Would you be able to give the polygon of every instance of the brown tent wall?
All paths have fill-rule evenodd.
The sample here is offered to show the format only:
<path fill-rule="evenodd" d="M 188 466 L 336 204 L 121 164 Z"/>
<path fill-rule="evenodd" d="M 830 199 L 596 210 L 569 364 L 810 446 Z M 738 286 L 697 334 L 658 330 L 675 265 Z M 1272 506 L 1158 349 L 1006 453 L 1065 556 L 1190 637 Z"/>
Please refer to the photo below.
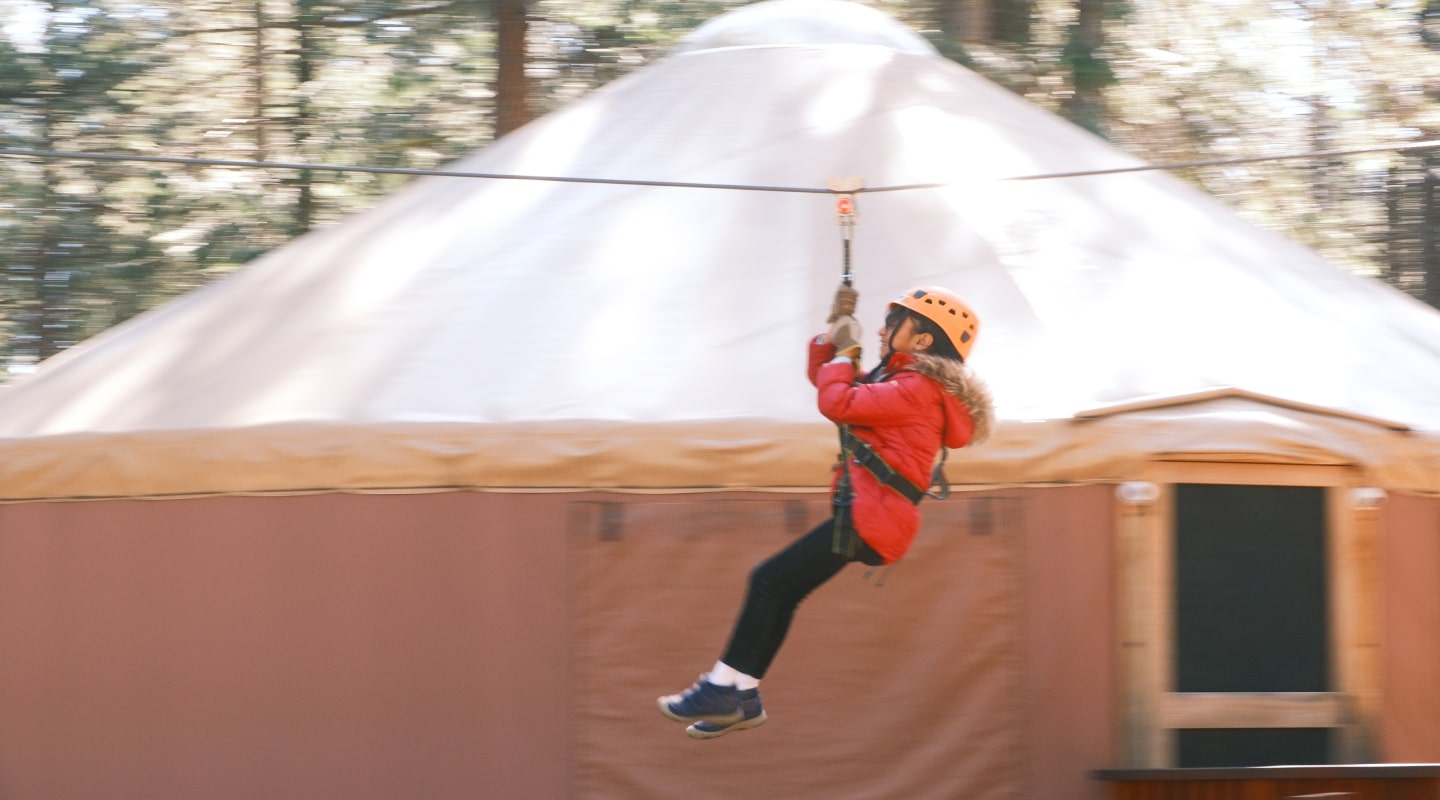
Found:
<path fill-rule="evenodd" d="M 910 558 L 868 577 L 855 565 L 809 599 L 764 688 L 771 721 L 761 729 L 711 742 L 694 742 L 653 710 L 654 696 L 683 688 L 718 655 L 753 564 L 825 516 L 827 503 L 817 494 L 452 493 L 130 500 L 0 505 L 0 795 L 8 798 L 453 797 L 600 798 L 780 796 L 947 798 L 1104 797 L 1087 771 L 1115 763 L 1110 488 L 1094 486 L 963 493 L 926 506 L 927 524 Z"/>
<path fill-rule="evenodd" d="M 409 496 L 316 496 L 0 505 L 0 796 L 11 798 L 474 797 L 477 786 L 511 798 L 564 796 L 565 708 L 566 659 L 564 570 L 563 507 L 545 496 L 413 495 Z"/>

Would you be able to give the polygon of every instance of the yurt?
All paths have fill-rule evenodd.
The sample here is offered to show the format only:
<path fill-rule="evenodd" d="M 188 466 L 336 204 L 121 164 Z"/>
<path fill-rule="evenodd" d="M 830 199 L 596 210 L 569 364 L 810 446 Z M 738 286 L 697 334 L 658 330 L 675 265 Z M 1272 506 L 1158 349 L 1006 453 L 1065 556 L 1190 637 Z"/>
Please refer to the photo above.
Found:
<path fill-rule="evenodd" d="M 1011 798 L 1106 798 L 1136 778 L 1283 765 L 1321 771 L 1440 760 L 1440 313 L 1248 223 L 1184 183 L 1137 160 L 940 56 L 918 35 L 876 10 L 838 0 L 771 0 L 716 17 L 662 58 L 450 166 L 457 176 L 424 176 L 366 212 L 297 239 L 230 276 L 81 344 L 0 391 L 0 796 L 8 798 Z M 993 390 L 999 422 L 988 442 L 948 454 L 949 498 L 924 500 L 925 525 L 911 553 L 888 569 L 851 568 L 808 599 L 765 685 L 766 726 L 701 743 L 655 712 L 655 697 L 681 689 L 717 658 L 753 565 L 826 517 L 837 438 L 805 376 L 806 340 L 822 329 L 846 251 L 832 185 L 853 191 L 850 257 L 868 346 L 890 300 L 910 286 L 938 284 L 960 292 L 982 320 L 971 365 Z"/>

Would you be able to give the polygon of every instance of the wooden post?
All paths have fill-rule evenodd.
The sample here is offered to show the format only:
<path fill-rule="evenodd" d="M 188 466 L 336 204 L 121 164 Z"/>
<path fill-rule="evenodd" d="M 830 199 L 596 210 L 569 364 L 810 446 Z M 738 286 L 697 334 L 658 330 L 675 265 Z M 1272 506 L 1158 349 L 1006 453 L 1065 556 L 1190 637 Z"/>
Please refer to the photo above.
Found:
<path fill-rule="evenodd" d="M 1161 703 L 1172 683 L 1170 669 L 1171 587 L 1170 540 L 1164 529 L 1164 492 L 1152 482 L 1128 482 L 1116 487 L 1117 519 L 1118 626 L 1123 704 L 1122 758 L 1129 768 L 1156 768 L 1170 766 L 1173 761 L 1173 733 L 1160 724 Z"/>
<path fill-rule="evenodd" d="M 1334 688 L 1347 698 L 1347 718 L 1337 737 L 1334 756 L 1342 763 L 1362 763 L 1374 760 L 1378 750 L 1375 734 L 1381 699 L 1381 661 L 1378 542 L 1383 491 L 1372 487 L 1333 492 L 1329 516 L 1332 528 L 1330 565 L 1332 593 Z"/>

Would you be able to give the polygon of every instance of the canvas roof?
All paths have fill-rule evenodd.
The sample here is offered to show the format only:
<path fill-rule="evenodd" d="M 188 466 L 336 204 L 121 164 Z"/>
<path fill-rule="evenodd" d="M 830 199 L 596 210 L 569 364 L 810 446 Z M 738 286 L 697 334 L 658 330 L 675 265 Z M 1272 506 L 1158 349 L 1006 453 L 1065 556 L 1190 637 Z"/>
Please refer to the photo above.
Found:
<path fill-rule="evenodd" d="M 833 197 L 822 193 L 424 177 L 364 212 L 293 241 L 228 277 L 69 350 L 0 392 L 0 499 L 455 487 L 684 489 L 823 486 L 834 454 L 834 428 L 819 416 L 804 372 L 805 340 L 822 328 L 842 258 Z M 951 479 L 976 483 L 1117 480 L 1155 457 L 1354 465 L 1361 479 L 1391 488 L 1440 492 L 1440 313 L 1376 281 L 1346 272 L 1298 244 L 1244 222 L 1218 202 L 1162 171 L 1018 182 L 1012 177 L 1134 166 L 1138 160 L 936 54 L 922 38 L 875 10 L 834 0 L 775 0 L 738 9 L 697 30 L 671 54 L 450 166 L 462 172 L 823 189 L 829 177 L 860 176 L 868 188 L 941 185 L 861 194 L 853 260 L 868 344 L 889 300 L 915 284 L 942 284 L 965 295 L 983 321 L 972 365 L 993 387 L 1002 423 L 991 443 L 952 455 Z"/>

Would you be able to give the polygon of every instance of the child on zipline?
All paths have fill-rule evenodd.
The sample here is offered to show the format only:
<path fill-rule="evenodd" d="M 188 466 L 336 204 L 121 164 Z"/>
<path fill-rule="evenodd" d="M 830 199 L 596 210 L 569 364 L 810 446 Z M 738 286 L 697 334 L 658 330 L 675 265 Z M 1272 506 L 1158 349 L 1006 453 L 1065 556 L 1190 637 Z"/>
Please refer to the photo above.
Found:
<path fill-rule="evenodd" d="M 982 441 L 988 434 L 994 416 L 988 388 L 964 363 L 975 343 L 979 319 L 953 292 L 937 287 L 915 288 L 891 303 L 880 336 L 882 362 L 867 376 L 859 376 L 859 326 L 853 317 L 857 296 L 852 288 L 841 285 L 832 307 L 830 330 L 811 341 L 808 372 L 818 391 L 819 412 L 842 427 L 843 456 L 832 492 L 836 514 L 757 567 L 750 575 L 746 598 L 725 651 L 713 668 L 683 693 L 658 698 L 659 711 L 672 720 L 691 723 L 685 732 L 693 738 L 706 739 L 758 726 L 767 720 L 757 689 L 783 641 L 798 604 L 853 560 L 874 566 L 893 563 L 906 553 L 921 523 L 917 504 L 932 481 L 932 468 L 942 447 L 957 448 Z"/>

